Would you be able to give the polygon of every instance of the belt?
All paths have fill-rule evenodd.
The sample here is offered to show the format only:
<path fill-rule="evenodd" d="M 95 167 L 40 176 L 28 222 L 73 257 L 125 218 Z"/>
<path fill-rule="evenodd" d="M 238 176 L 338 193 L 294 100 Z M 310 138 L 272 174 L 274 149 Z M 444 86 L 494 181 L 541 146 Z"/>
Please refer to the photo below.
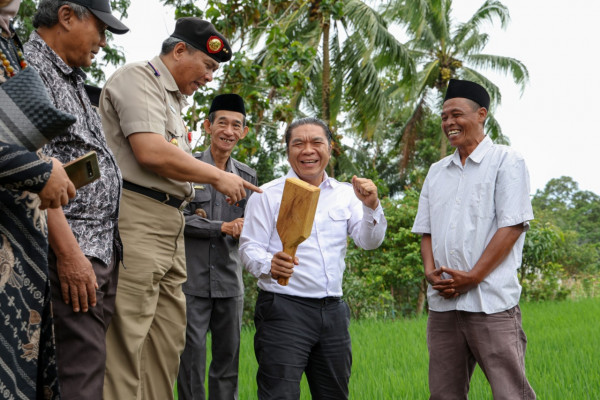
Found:
<path fill-rule="evenodd" d="M 259 290 L 259 296 L 263 296 L 269 298 L 277 296 L 293 301 L 307 305 L 312 306 L 320 307 L 328 305 L 334 303 L 340 303 L 343 299 L 340 297 L 331 296 L 320 298 L 312 298 L 302 297 L 277 293 L 261 290 Z"/>
<path fill-rule="evenodd" d="M 152 189 L 142 186 L 136 184 L 128 181 L 123 181 L 123 188 L 146 196 L 165 204 L 181 210 L 189 203 L 185 200 L 182 200 L 175 197 L 171 197 L 169 194 Z"/>

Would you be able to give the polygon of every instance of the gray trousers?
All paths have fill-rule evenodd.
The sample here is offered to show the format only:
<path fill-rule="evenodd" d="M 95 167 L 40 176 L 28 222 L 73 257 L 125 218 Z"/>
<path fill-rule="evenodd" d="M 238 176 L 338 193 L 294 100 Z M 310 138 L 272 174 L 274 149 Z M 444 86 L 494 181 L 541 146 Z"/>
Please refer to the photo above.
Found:
<path fill-rule="evenodd" d="M 518 305 L 508 310 L 494 314 L 476 313 L 460 311 L 438 312 L 430 311 L 427 328 L 427 341 L 429 352 L 429 386 L 432 400 L 450 400 L 467 399 L 470 380 L 476 364 L 480 366 L 488 380 L 495 400 L 531 400 L 537 398 L 526 377 L 524 360 L 527 340 L 521 324 L 521 313 Z"/>
<path fill-rule="evenodd" d="M 212 359 L 209 369 L 208 389 L 209 399 L 214 400 L 220 399 L 229 400 L 238 399 L 238 372 L 240 337 L 243 308 L 243 295 L 231 298 L 204 298 L 186 294 L 187 325 L 186 330 L 186 344 L 180 359 L 180 367 L 177 382 L 179 400 L 205 400 L 206 354 L 206 334 L 210 329 L 212 341 L 211 351 Z"/>
<path fill-rule="evenodd" d="M 60 284 L 57 273 L 55 254 L 50 250 L 49 255 L 49 266 L 51 285 L 52 304 L 57 354 L 58 377 L 62 400 L 68 400 L 72 399 L 101 400 L 103 395 L 103 386 L 105 373 L 106 345 L 105 339 L 107 330 L 115 308 L 115 302 L 118 279 L 118 269 L 114 260 L 114 254 L 111 265 L 107 266 L 95 258 L 89 258 L 96 276 L 98 287 L 96 291 L 97 304 L 86 312 L 74 312 L 71 303 L 66 305 L 62 298 Z"/>

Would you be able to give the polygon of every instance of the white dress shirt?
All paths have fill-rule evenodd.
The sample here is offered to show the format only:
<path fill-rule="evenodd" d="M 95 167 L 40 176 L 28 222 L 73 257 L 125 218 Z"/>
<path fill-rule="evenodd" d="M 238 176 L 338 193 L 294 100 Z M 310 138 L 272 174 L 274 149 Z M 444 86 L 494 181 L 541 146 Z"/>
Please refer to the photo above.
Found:
<path fill-rule="evenodd" d="M 250 197 L 246 206 L 244 226 L 240 239 L 239 251 L 246 269 L 258 279 L 259 288 L 266 291 L 310 298 L 321 298 L 329 296 L 342 297 L 342 280 L 344 269 L 348 235 L 352 238 L 357 246 L 367 250 L 377 248 L 383 241 L 387 225 L 380 203 L 375 210 L 365 207 L 354 193 L 352 184 L 342 183 L 325 175 L 325 179 L 320 185 L 320 193 L 314 221 L 310 237 L 299 245 L 296 254 L 300 263 L 296 266 L 287 286 L 281 286 L 270 276 L 271 262 L 274 254 L 282 250 L 282 244 L 276 228 L 280 205 L 286 178 L 298 176 L 291 170 L 286 176 L 262 185 L 263 193 L 255 193 Z"/>
<path fill-rule="evenodd" d="M 534 218 L 529 194 L 530 190 L 528 170 L 521 155 L 509 147 L 495 144 L 486 136 L 462 166 L 458 151 L 431 166 L 421 192 L 417 214 L 412 231 L 419 234 L 431 234 L 433 254 L 436 268 L 443 266 L 462 271 L 470 271 L 479 259 L 490 241 L 499 228 L 522 224 L 528 229 L 528 221 Z M 519 238 L 504 261 L 497 267 L 474 289 L 453 299 L 445 299 L 429 285 L 427 294 L 430 309 L 434 311 L 459 310 L 473 312 L 495 313 L 506 310 L 518 304 L 521 291 L 517 271 L 521 264 L 525 232 Z"/>

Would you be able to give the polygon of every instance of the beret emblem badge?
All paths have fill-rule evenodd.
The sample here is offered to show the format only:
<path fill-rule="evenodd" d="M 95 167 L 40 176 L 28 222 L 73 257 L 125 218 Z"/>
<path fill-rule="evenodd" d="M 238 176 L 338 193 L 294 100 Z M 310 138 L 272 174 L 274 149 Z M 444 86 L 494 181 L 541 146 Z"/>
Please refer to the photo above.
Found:
<path fill-rule="evenodd" d="M 216 36 L 212 36 L 208 39 L 207 44 L 207 49 L 209 53 L 213 54 L 217 53 L 223 49 L 224 45 L 223 41 L 218 37 Z"/>

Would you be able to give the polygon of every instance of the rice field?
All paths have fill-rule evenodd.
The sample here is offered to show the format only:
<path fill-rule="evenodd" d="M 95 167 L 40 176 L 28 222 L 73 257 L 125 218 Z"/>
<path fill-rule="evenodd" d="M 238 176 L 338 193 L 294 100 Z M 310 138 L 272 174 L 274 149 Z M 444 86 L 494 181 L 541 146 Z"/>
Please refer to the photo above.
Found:
<path fill-rule="evenodd" d="M 526 361 L 527 375 L 540 400 L 569 400 L 600 399 L 600 298 L 575 301 L 532 303 L 521 304 L 524 328 L 528 338 Z M 351 332 L 353 347 L 353 366 L 350 384 L 350 399 L 378 400 L 427 399 L 429 394 L 427 384 L 428 357 L 425 339 L 426 318 L 389 321 L 365 321 L 351 322 Z M 256 399 L 255 377 L 257 366 L 253 351 L 253 329 L 247 328 L 242 333 L 240 364 L 239 399 Z M 492 399 L 489 386 L 482 372 L 477 369 L 471 382 L 470 399 Z M 301 399 L 311 399 L 308 385 L 303 381 Z"/>

